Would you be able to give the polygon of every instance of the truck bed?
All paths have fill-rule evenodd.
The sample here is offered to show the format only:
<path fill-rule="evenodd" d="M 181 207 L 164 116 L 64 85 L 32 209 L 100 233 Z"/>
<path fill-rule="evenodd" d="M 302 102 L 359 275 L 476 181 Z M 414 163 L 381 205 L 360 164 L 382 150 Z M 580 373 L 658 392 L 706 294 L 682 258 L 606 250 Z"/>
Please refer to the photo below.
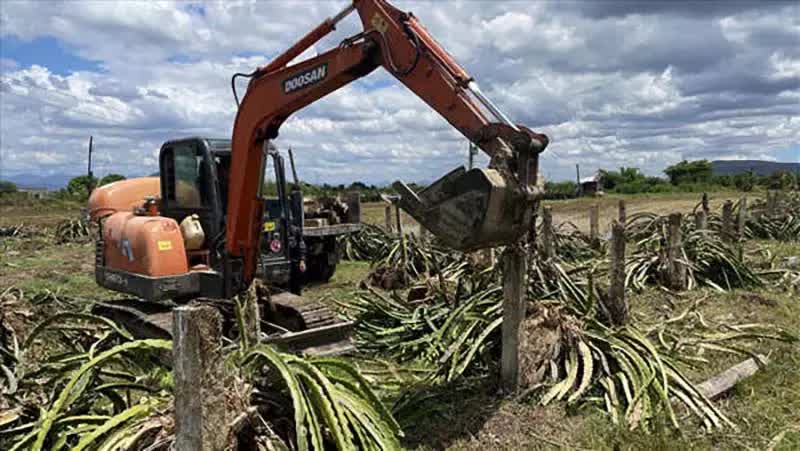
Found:
<path fill-rule="evenodd" d="M 358 231 L 363 226 L 359 223 L 349 223 L 345 224 L 340 224 L 317 227 L 303 227 L 303 235 L 307 237 L 317 237 L 341 235 Z"/>

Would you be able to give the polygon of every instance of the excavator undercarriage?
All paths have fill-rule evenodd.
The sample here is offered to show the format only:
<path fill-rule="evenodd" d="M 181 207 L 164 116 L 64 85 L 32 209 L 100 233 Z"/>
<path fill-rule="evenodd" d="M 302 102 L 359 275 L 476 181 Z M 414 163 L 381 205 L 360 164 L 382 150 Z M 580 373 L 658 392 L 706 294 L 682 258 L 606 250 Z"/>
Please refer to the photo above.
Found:
<path fill-rule="evenodd" d="M 351 338 L 353 323 L 339 319 L 332 310 L 322 303 L 295 295 L 288 292 L 282 292 L 270 296 L 269 300 L 259 300 L 260 328 L 265 337 L 262 342 L 273 344 L 287 352 L 293 352 L 313 356 L 326 356 L 346 354 L 354 350 Z M 92 313 L 105 317 L 125 326 L 137 338 L 154 338 L 173 339 L 172 332 L 173 309 L 180 304 L 172 302 L 156 302 L 135 298 L 101 301 L 93 305 Z M 209 299 L 199 298 L 191 301 L 213 306 L 219 310 L 223 319 L 223 334 L 228 337 L 238 337 L 235 302 L 223 299 Z"/>

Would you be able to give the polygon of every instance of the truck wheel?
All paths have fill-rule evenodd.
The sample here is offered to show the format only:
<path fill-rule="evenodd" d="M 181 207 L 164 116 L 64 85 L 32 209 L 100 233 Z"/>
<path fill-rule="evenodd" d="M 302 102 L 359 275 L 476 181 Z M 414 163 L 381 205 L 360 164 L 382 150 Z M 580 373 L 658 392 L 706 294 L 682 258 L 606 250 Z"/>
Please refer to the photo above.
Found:
<path fill-rule="evenodd" d="M 321 260 L 316 260 L 312 261 L 307 270 L 306 275 L 306 280 L 310 282 L 326 283 L 331 279 L 335 271 L 336 264 L 329 264 L 326 259 Z"/>
<path fill-rule="evenodd" d="M 319 262 L 316 280 L 325 283 L 329 282 L 335 272 L 336 268 L 336 264 L 331 264 L 326 261 Z"/>

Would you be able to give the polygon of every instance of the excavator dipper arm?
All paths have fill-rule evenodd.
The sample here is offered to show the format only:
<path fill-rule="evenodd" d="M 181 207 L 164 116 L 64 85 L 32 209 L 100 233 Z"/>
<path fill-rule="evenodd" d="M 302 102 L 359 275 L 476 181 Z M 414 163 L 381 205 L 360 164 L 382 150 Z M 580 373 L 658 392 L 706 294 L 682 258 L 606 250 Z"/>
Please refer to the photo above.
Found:
<path fill-rule="evenodd" d="M 500 185 L 502 189 L 514 188 L 517 195 L 530 198 L 529 184 L 536 181 L 528 177 L 530 156 L 534 158 L 547 144 L 547 137 L 512 123 L 483 96 L 472 79 L 429 34 L 413 15 L 396 9 L 383 0 L 356 0 L 335 17 L 327 19 L 271 63 L 255 71 L 239 108 L 233 130 L 231 174 L 226 229 L 226 250 L 229 258 L 241 260 L 240 288 L 252 280 L 257 264 L 263 203 L 259 199 L 266 142 L 277 137 L 280 126 L 292 113 L 382 66 L 441 115 L 467 138 L 492 157 L 492 163 L 506 180 L 501 182 L 494 173 L 480 179 L 487 194 L 471 195 L 473 207 L 482 208 L 476 202 Z M 335 29 L 336 23 L 354 10 L 358 12 L 365 31 L 343 41 L 339 47 L 291 66 L 286 65 L 320 39 Z M 447 183 L 435 183 L 440 189 L 427 200 L 457 195 L 460 173 L 443 178 Z M 436 223 L 429 227 L 434 234 L 445 229 L 442 215 L 447 216 L 447 208 L 432 212 Z M 424 202 L 409 191 L 409 209 L 417 209 L 421 217 Z M 507 218 L 513 208 L 503 202 L 496 213 Z M 483 241 L 475 235 L 475 242 L 500 244 L 496 239 Z M 465 248 L 471 245 L 460 242 L 453 246 Z M 467 224 L 476 230 L 481 228 L 479 224 Z M 462 199 L 460 208 L 469 208 Z"/>

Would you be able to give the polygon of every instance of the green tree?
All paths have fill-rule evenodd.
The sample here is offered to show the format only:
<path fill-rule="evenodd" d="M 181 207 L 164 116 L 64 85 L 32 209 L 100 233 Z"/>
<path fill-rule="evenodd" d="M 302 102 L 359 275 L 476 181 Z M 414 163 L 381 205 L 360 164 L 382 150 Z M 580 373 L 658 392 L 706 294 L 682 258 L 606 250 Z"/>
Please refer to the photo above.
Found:
<path fill-rule="evenodd" d="M 791 189 L 794 183 L 794 177 L 791 173 L 783 171 L 778 171 L 766 177 L 765 183 L 768 189 L 785 190 Z"/>
<path fill-rule="evenodd" d="M 4 181 L 0 180 L 0 193 L 6 193 L 15 192 L 17 191 L 17 187 L 15 183 L 8 181 Z"/>
<path fill-rule="evenodd" d="M 97 186 L 98 181 L 96 177 L 90 177 L 87 175 L 83 175 L 72 178 L 69 182 L 66 189 L 68 194 L 73 197 L 81 199 L 85 199 L 88 198 L 89 193 L 92 188 Z"/>
<path fill-rule="evenodd" d="M 669 177 L 670 181 L 673 185 L 678 185 L 682 183 L 707 183 L 711 181 L 712 177 L 712 170 L 711 163 L 707 160 L 702 160 L 690 161 L 684 160 L 676 164 L 668 167 L 663 171 Z"/>
<path fill-rule="evenodd" d="M 641 192 L 645 184 L 646 177 L 639 168 L 631 167 L 621 167 L 619 171 L 599 170 L 602 181 L 603 188 L 609 191 L 628 192 Z"/>
<path fill-rule="evenodd" d="M 577 184 L 575 182 L 571 181 L 553 182 L 549 181 L 545 183 L 545 196 L 550 199 L 564 199 L 576 197 L 578 190 Z"/>
<path fill-rule="evenodd" d="M 118 181 L 124 180 L 127 178 L 119 174 L 113 173 L 105 176 L 100 179 L 99 182 L 97 186 L 101 186 Z"/>
<path fill-rule="evenodd" d="M 749 172 L 740 173 L 733 176 L 733 181 L 734 185 L 738 190 L 745 191 L 752 191 L 752 190 L 756 184 L 757 180 L 752 171 L 747 171 Z"/>

